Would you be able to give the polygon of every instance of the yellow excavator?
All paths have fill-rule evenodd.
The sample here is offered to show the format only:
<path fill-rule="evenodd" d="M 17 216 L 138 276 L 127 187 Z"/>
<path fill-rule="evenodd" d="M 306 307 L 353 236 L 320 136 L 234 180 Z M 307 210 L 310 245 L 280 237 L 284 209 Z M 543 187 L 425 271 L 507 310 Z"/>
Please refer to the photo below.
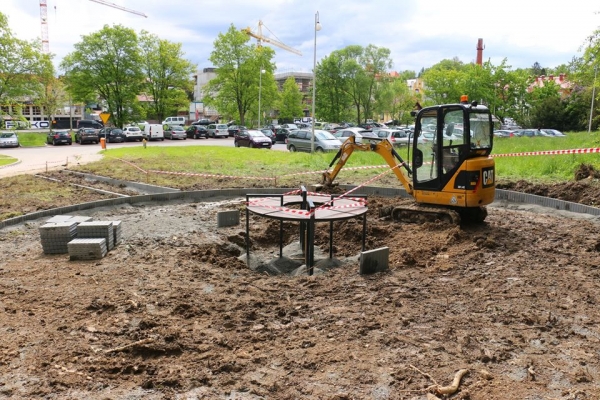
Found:
<path fill-rule="evenodd" d="M 376 152 L 387 162 L 406 191 L 416 201 L 408 206 L 399 206 L 384 210 L 384 215 L 388 215 L 397 221 L 419 222 L 438 219 L 452 223 L 469 222 L 483 222 L 488 214 L 485 206 L 495 201 L 495 162 L 490 156 L 493 144 L 493 127 L 492 116 L 488 108 L 475 102 L 469 102 L 467 96 L 462 96 L 460 103 L 439 105 L 421 108 L 417 102 L 418 110 L 412 113 L 416 117 L 414 132 L 408 144 L 409 159 L 412 148 L 412 159 L 410 164 L 403 160 L 388 139 L 377 141 L 363 137 L 360 144 L 353 135 L 345 141 L 323 175 L 323 185 L 330 186 L 351 155 L 355 150 Z"/>

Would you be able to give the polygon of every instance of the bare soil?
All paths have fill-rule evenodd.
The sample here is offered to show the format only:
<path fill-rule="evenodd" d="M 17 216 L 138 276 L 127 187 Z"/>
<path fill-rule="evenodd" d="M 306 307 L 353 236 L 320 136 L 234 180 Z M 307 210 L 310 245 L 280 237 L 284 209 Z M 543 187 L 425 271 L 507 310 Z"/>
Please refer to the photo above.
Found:
<path fill-rule="evenodd" d="M 68 255 L 44 255 L 37 230 L 46 219 L 0 229 L 0 398 L 21 399 L 421 399 L 441 398 L 482 400 L 509 399 L 600 399 L 600 279 L 600 222 L 597 218 L 533 207 L 491 205 L 486 223 L 479 226 L 449 226 L 441 223 L 405 224 L 379 218 L 378 210 L 401 200 L 369 197 L 366 249 L 390 247 L 389 271 L 371 275 L 359 275 L 357 257 L 361 248 L 362 221 L 354 219 L 334 224 L 334 255 L 341 265 L 314 275 L 272 275 L 246 266 L 243 225 L 217 229 L 216 212 L 245 208 L 239 199 L 207 203 L 152 204 L 92 210 L 82 213 L 98 220 L 122 220 L 124 241 L 100 261 L 69 261 Z M 591 179 L 560 185 L 528 185 L 523 182 L 506 184 L 508 188 L 596 205 L 600 198 L 597 182 Z M 250 217 L 251 257 L 268 262 L 278 258 L 278 222 Z M 285 224 L 284 244 L 292 247 L 297 240 L 298 226 Z M 318 226 L 316 241 L 321 250 L 327 252 L 328 224 Z M 440 394 L 462 369 L 468 370 L 453 394 Z"/>

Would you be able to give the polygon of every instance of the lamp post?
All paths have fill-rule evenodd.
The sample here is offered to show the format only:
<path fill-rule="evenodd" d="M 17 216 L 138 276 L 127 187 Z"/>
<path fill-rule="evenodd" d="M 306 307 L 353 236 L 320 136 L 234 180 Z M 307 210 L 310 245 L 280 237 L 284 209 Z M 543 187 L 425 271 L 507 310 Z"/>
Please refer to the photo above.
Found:
<path fill-rule="evenodd" d="M 260 129 L 261 125 L 261 100 L 262 80 L 262 75 L 265 71 L 265 70 L 261 68 L 259 78 L 259 93 L 258 112 L 258 129 Z"/>
<path fill-rule="evenodd" d="M 594 78 L 592 95 L 591 104 L 590 114 L 589 118 L 588 133 L 592 132 L 591 131 L 593 115 L 594 103 L 595 93 L 595 89 L 597 73 L 597 66 L 595 66 L 594 71 L 595 71 Z"/>
<path fill-rule="evenodd" d="M 317 11 L 315 15 L 314 41 L 314 48 L 313 71 L 313 80 L 312 91 L 313 89 L 312 98 L 312 121 L 311 150 L 311 155 L 315 150 L 315 144 L 314 146 L 315 138 L 315 121 L 316 123 L 315 114 L 315 110 L 316 88 L 316 49 L 317 31 L 321 30 L 321 25 L 319 21 L 319 12 Z"/>

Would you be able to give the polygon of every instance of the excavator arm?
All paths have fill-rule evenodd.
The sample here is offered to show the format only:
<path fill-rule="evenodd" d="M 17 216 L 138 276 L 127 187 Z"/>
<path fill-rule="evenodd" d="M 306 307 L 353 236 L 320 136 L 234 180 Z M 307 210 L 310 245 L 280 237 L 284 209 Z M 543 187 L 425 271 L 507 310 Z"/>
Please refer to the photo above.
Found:
<path fill-rule="evenodd" d="M 355 136 L 351 136 L 343 143 L 338 152 L 330 164 L 328 170 L 323 175 L 322 181 L 324 185 L 331 186 L 338 174 L 345 165 L 347 161 L 355 150 L 362 151 L 372 151 L 380 155 L 393 170 L 394 173 L 402 185 L 410 196 L 413 192 L 413 188 L 409 179 L 400 168 L 403 167 L 407 170 L 408 176 L 412 176 L 412 170 L 408 165 L 395 150 L 390 142 L 386 140 L 376 142 L 356 143 Z"/>

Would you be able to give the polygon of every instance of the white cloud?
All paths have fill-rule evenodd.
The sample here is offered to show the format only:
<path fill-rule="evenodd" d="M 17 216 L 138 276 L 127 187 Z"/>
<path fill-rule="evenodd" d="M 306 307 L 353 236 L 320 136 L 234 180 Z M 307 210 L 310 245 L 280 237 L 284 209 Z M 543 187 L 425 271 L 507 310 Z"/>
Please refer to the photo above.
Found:
<path fill-rule="evenodd" d="M 536 0 L 522 1 L 512 0 L 477 2 L 450 2 L 446 0 L 431 0 L 427 2 L 374 0 L 370 2 L 353 0 L 274 0 L 203 2 L 176 0 L 109 0 L 119 6 L 145 13 L 146 18 L 87 0 L 47 0 L 49 44 L 57 65 L 83 36 L 99 30 L 105 25 L 121 24 L 139 31 L 144 29 L 172 42 L 181 42 L 187 57 L 200 68 L 211 67 L 208 58 L 217 35 L 226 32 L 232 23 L 238 29 L 249 27 L 255 29 L 260 19 L 268 29 L 263 32 L 302 52 L 302 58 L 277 47 L 275 61 L 279 69 L 287 70 L 310 71 L 313 63 L 315 14 L 318 9 L 322 30 L 317 33 L 317 60 L 350 44 L 371 45 L 390 48 L 395 70 L 420 70 L 448 58 L 458 57 L 463 62 L 475 61 L 477 39 L 483 37 L 485 48 L 483 57 L 497 64 L 505 57 L 513 68 L 526 68 L 537 62 L 544 67 L 552 67 L 569 62 L 579 51 L 586 39 L 600 24 L 599 8 L 587 0 L 574 0 L 565 4 Z M 32 0 L 2 0 L 1 12 L 8 15 L 11 29 L 19 38 L 31 40 L 41 37 L 40 11 L 39 2 Z"/>

